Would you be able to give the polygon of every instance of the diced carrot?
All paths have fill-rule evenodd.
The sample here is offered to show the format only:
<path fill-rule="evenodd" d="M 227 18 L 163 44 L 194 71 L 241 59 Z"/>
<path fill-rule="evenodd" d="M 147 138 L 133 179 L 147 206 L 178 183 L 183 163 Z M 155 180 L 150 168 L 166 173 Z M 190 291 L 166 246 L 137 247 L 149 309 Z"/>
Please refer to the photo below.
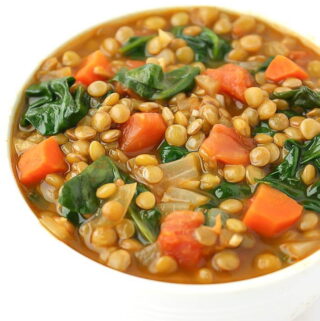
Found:
<path fill-rule="evenodd" d="M 227 164 L 238 164 L 247 165 L 250 163 L 249 154 L 250 152 L 255 146 L 253 139 L 244 137 L 237 134 L 234 129 L 221 124 L 216 124 L 212 129 L 209 136 L 202 144 L 199 151 L 203 151 L 210 159 L 220 161 Z"/>
<path fill-rule="evenodd" d="M 39 182 L 44 179 L 47 174 L 61 172 L 65 172 L 67 169 L 67 165 L 64 159 L 64 155 L 60 149 L 59 145 L 54 137 L 51 137 L 38 144 L 24 152 L 20 158 L 18 163 L 19 175 L 20 181 L 24 184 L 34 184 Z"/>
<path fill-rule="evenodd" d="M 105 70 L 108 75 L 109 73 L 109 77 L 112 77 L 113 73 L 111 69 L 111 65 L 109 61 L 105 55 L 99 50 L 97 50 L 85 58 L 79 69 L 76 74 L 75 77 L 77 81 L 85 85 L 88 85 L 93 82 L 99 80 L 103 80 L 106 78 L 105 77 L 95 73 L 94 71 L 95 67 L 100 67 L 104 70 Z"/>
<path fill-rule="evenodd" d="M 308 78 L 308 74 L 298 65 L 287 57 L 281 55 L 277 55 L 271 62 L 267 69 L 265 73 L 266 78 L 273 81 L 278 82 L 287 78 L 292 77 L 298 78 L 303 80 L 304 79 Z"/>
<path fill-rule="evenodd" d="M 120 141 L 120 147 L 127 155 L 132 156 L 145 152 L 149 152 L 160 144 L 164 137 L 166 129 L 166 125 L 161 115 L 157 113 L 134 113 L 130 118 L 122 127 L 122 135 Z"/>
<path fill-rule="evenodd" d="M 284 193 L 265 184 L 261 184 L 258 188 L 244 218 L 244 222 L 247 226 L 263 236 L 268 237 L 274 236 L 284 231 L 298 221 L 302 213 L 303 207 Z"/>
<path fill-rule="evenodd" d="M 245 103 L 244 92 L 248 87 L 253 86 L 253 82 L 252 78 L 250 74 L 247 70 L 240 66 L 233 64 L 227 64 L 215 69 L 208 69 L 203 73 L 208 75 L 214 79 L 220 82 L 220 92 L 230 95 L 235 98 Z"/>
<path fill-rule="evenodd" d="M 128 69 L 132 69 L 140 67 L 144 65 L 145 65 L 145 61 L 141 60 L 126 60 L 126 65 L 130 68 Z"/>
<path fill-rule="evenodd" d="M 195 229 L 204 223 L 204 216 L 201 212 L 183 211 L 176 211 L 166 216 L 161 226 L 161 231 L 158 239 L 158 243 L 160 247 L 160 251 L 165 255 L 169 255 L 176 259 L 180 266 L 186 268 L 193 268 L 199 266 L 203 255 L 203 246 L 195 239 L 194 234 Z"/>

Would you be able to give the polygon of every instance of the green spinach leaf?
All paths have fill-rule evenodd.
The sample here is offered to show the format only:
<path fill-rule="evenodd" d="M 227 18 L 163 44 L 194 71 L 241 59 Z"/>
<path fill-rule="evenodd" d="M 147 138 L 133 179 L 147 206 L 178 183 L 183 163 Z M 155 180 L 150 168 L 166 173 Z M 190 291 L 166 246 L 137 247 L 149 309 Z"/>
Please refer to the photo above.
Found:
<path fill-rule="evenodd" d="M 160 231 L 160 224 L 161 214 L 159 210 L 155 208 L 148 210 L 144 210 L 137 207 L 133 202 L 128 209 L 128 213 L 134 222 L 137 228 L 138 233 L 137 234 L 138 239 L 144 244 L 153 243 L 156 241 Z"/>
<path fill-rule="evenodd" d="M 273 93 L 271 96 L 272 99 L 277 98 L 286 100 L 289 104 L 292 107 L 296 106 L 301 107 L 306 109 L 310 109 L 316 107 L 320 107 L 320 93 L 305 86 L 302 86 L 298 88 L 293 90 L 282 92 L 277 93 Z"/>
<path fill-rule="evenodd" d="M 209 202 L 201 206 L 200 207 L 200 208 L 209 209 L 217 207 L 223 200 L 230 198 L 241 199 L 245 199 L 250 197 L 252 193 L 250 186 L 244 183 L 231 183 L 224 181 L 215 188 L 209 191 L 208 192 L 208 197 L 210 198 Z"/>
<path fill-rule="evenodd" d="M 106 156 L 102 156 L 91 164 L 82 172 L 64 184 L 60 193 L 59 199 L 59 203 L 70 211 L 82 214 L 91 214 L 95 213 L 99 206 L 100 202 L 96 195 L 96 189 L 103 184 L 112 182 L 119 177 L 119 173 L 118 169 L 111 159 Z"/>
<path fill-rule="evenodd" d="M 255 127 L 253 131 L 253 134 L 254 136 L 261 133 L 266 134 L 270 136 L 274 136 L 276 133 L 276 131 L 270 128 L 270 127 L 268 123 L 269 122 L 261 121 L 260 125 Z"/>
<path fill-rule="evenodd" d="M 223 62 L 225 56 L 231 49 L 230 43 L 226 40 L 220 37 L 211 30 L 207 28 L 203 28 L 201 33 L 196 36 L 190 36 L 183 33 L 185 27 L 179 26 L 175 27 L 171 30 L 175 37 L 185 40 L 188 45 L 192 48 L 195 54 L 195 60 L 202 62 L 209 67 L 218 67 L 217 62 Z"/>
<path fill-rule="evenodd" d="M 251 196 L 251 191 L 250 186 L 244 183 L 231 183 L 224 181 L 223 182 L 211 191 L 209 192 L 220 201 L 230 198 L 243 199 L 247 198 Z"/>
<path fill-rule="evenodd" d="M 129 175 L 119 170 L 115 163 L 108 156 L 102 156 L 91 164 L 81 173 L 64 184 L 60 193 L 59 202 L 62 206 L 61 215 L 65 217 L 77 226 L 83 223 L 84 219 L 83 214 L 94 213 L 99 209 L 100 202 L 96 195 L 96 189 L 103 184 L 113 182 L 118 179 L 122 179 L 128 184 L 135 182 Z M 138 183 L 136 193 L 133 201 L 129 207 L 127 215 L 132 218 L 136 226 L 139 239 L 145 243 L 151 243 L 156 240 L 160 229 L 160 221 L 161 215 L 160 211 L 156 208 L 149 210 L 144 210 L 137 207 L 135 203 L 135 199 L 139 194 L 148 190 L 145 185 Z"/>
<path fill-rule="evenodd" d="M 29 99 L 27 110 L 21 120 L 21 125 L 24 126 L 31 124 L 43 135 L 54 135 L 62 132 L 76 125 L 86 114 L 88 110 L 87 98 L 85 90 L 81 85 L 76 89 L 74 95 L 70 91 L 70 87 L 75 83 L 75 78 L 71 77 L 66 77 L 64 78 L 56 79 L 31 85 L 26 91 L 26 95 Z"/>
<path fill-rule="evenodd" d="M 162 163 L 166 163 L 174 161 L 180 159 L 188 154 L 189 152 L 185 147 L 181 147 L 170 145 L 166 142 L 168 141 L 164 141 L 160 146 L 159 148 L 159 152 L 161 160 Z"/>
<path fill-rule="evenodd" d="M 174 71 L 164 73 L 159 65 L 151 64 L 147 64 L 143 66 L 129 70 L 123 68 L 117 73 L 113 79 L 114 81 L 118 81 L 126 87 L 131 89 L 139 95 L 144 98 L 155 100 L 160 99 L 166 99 L 171 97 L 178 93 L 191 90 L 194 84 L 194 77 L 199 74 L 200 71 L 198 67 L 186 66 L 173 70 Z"/>
<path fill-rule="evenodd" d="M 62 207 L 60 213 L 60 215 L 68 219 L 72 224 L 76 226 L 79 226 L 86 221 L 85 217 L 79 213 L 71 211 L 65 207 Z"/>
<path fill-rule="evenodd" d="M 266 70 L 267 69 L 274 58 L 274 56 L 271 56 L 265 60 L 254 72 L 255 73 L 261 72 Z"/>
<path fill-rule="evenodd" d="M 312 140 L 304 144 L 291 140 L 287 140 L 284 146 L 288 153 L 283 162 L 274 169 L 274 171 L 257 182 L 268 184 L 274 188 L 283 192 L 297 201 L 307 209 L 315 211 L 320 213 L 320 184 L 318 182 L 308 187 L 300 180 L 301 171 L 306 163 L 314 164 L 319 168 L 316 163 L 319 162 L 320 138 L 319 135 Z"/>
<path fill-rule="evenodd" d="M 147 54 L 146 47 L 147 42 L 152 39 L 155 35 L 150 35 L 148 36 L 136 36 L 132 37 L 121 47 L 119 51 L 125 56 L 135 60 L 142 60 L 148 57 L 149 55 Z"/>

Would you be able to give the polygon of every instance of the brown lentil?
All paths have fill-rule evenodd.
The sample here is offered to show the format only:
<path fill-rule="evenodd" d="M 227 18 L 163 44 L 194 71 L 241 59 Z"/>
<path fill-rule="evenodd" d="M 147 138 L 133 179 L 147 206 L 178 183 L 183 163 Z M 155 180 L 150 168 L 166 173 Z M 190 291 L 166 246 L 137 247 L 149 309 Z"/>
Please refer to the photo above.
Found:
<path fill-rule="evenodd" d="M 121 135 L 121 131 L 116 129 L 112 129 L 102 133 L 100 137 L 103 142 L 107 143 L 111 143 L 119 139 L 120 135 Z"/>
<path fill-rule="evenodd" d="M 202 225 L 195 230 L 194 234 L 197 241 L 201 244 L 205 246 L 211 246 L 215 244 L 217 240 L 217 235 L 213 230 L 211 227 L 206 226 Z"/>
<path fill-rule="evenodd" d="M 213 282 L 214 281 L 214 277 L 213 273 L 210 269 L 206 268 L 201 268 L 197 273 L 197 279 L 198 279 L 200 283 L 207 284 L 209 284 Z"/>
<path fill-rule="evenodd" d="M 130 265 L 131 263 L 131 258 L 130 254 L 126 251 L 122 249 L 120 249 L 111 253 L 108 259 L 107 264 L 110 267 L 117 270 L 122 271 L 126 271 Z"/>
<path fill-rule="evenodd" d="M 187 130 L 184 126 L 176 124 L 172 125 L 171 125 L 166 129 L 165 136 L 165 137 L 167 141 L 170 145 L 178 146 L 182 146 L 186 143 L 187 139 Z"/>
<path fill-rule="evenodd" d="M 170 256 L 162 256 L 156 261 L 155 266 L 155 272 L 159 274 L 169 274 L 173 273 L 177 270 L 178 266 L 177 261 L 176 263 L 175 259 Z"/>
<path fill-rule="evenodd" d="M 247 89 L 246 89 L 244 93 L 246 101 L 249 106 L 254 108 L 258 108 L 263 102 L 266 98 L 266 96 L 263 91 L 258 87 L 251 87 Z"/>
<path fill-rule="evenodd" d="M 151 209 L 155 206 L 156 202 L 156 199 L 153 193 L 147 191 L 139 194 L 136 199 L 136 204 L 141 208 L 147 210 Z"/>
<path fill-rule="evenodd" d="M 97 134 L 96 130 L 89 126 L 84 125 L 82 126 L 77 126 L 75 129 L 74 133 L 77 139 L 80 140 L 89 140 L 93 139 L 96 135 Z"/>
<path fill-rule="evenodd" d="M 232 271 L 237 269 L 240 265 L 240 259 L 236 252 L 229 250 L 224 250 L 214 255 L 214 256 L 212 260 L 212 264 L 213 268 L 219 271 Z"/>
<path fill-rule="evenodd" d="M 95 229 L 92 234 L 92 238 L 91 240 L 94 245 L 98 247 L 102 247 L 114 245 L 115 244 L 117 240 L 117 235 L 113 228 L 102 226 L 96 228 Z"/>
<path fill-rule="evenodd" d="M 250 158 L 251 164 L 255 166 L 262 167 L 266 165 L 270 162 L 271 157 L 270 152 L 266 147 L 259 146 L 259 147 L 254 148 L 250 153 Z"/>
<path fill-rule="evenodd" d="M 285 114 L 281 113 L 276 113 L 271 118 L 270 117 L 268 122 L 270 127 L 271 128 L 278 131 L 281 131 L 285 129 L 289 126 L 289 120 L 287 116 Z"/>
<path fill-rule="evenodd" d="M 106 112 L 102 111 L 98 111 L 92 116 L 91 123 L 92 129 L 93 127 L 96 131 L 100 133 L 109 129 L 111 125 L 111 119 L 110 115 Z"/>
<path fill-rule="evenodd" d="M 264 253 L 266 254 L 261 254 L 256 257 L 254 262 L 254 266 L 258 269 L 264 271 L 275 271 L 281 268 L 282 265 L 280 259 L 276 256 L 272 254 L 268 253 Z"/>
<path fill-rule="evenodd" d="M 142 168 L 142 175 L 143 177 L 148 183 L 153 184 L 159 183 L 162 179 L 163 177 L 163 173 L 160 167 L 158 166 L 153 165 L 149 165 Z"/>
<path fill-rule="evenodd" d="M 237 183 L 242 181 L 245 177 L 245 167 L 242 165 L 225 165 L 223 170 L 224 176 L 224 177 L 228 182 Z"/>
<path fill-rule="evenodd" d="M 261 104 L 259 108 L 258 106 L 258 113 L 261 120 L 266 120 L 270 118 L 275 114 L 277 107 L 275 103 L 271 100 L 267 100 Z"/>
<path fill-rule="evenodd" d="M 306 211 L 302 217 L 300 222 L 299 225 L 299 229 L 304 232 L 312 230 L 316 228 L 319 222 L 319 218 L 317 214 L 317 213 L 310 211 Z"/>
<path fill-rule="evenodd" d="M 257 183 L 256 180 L 261 179 L 265 176 L 265 173 L 263 169 L 252 165 L 248 165 L 246 168 L 246 179 L 248 183 L 252 185 Z"/>
<path fill-rule="evenodd" d="M 240 212 L 243 208 L 243 206 L 242 202 L 236 199 L 228 199 L 220 203 L 219 208 L 222 210 L 232 214 L 236 214 Z"/>
<path fill-rule="evenodd" d="M 102 206 L 102 215 L 108 220 L 112 222 L 116 222 L 120 221 L 125 213 L 124 214 L 124 209 L 123 205 L 120 202 L 112 200 L 107 202 Z"/>
<path fill-rule="evenodd" d="M 307 185 L 310 185 L 315 181 L 317 172 L 316 173 L 316 168 L 311 164 L 309 164 L 305 166 L 301 174 L 301 178 L 303 182 Z"/>
<path fill-rule="evenodd" d="M 117 190 L 117 186 L 113 183 L 108 183 L 99 187 L 96 192 L 96 196 L 103 199 L 108 198 L 115 194 Z"/>

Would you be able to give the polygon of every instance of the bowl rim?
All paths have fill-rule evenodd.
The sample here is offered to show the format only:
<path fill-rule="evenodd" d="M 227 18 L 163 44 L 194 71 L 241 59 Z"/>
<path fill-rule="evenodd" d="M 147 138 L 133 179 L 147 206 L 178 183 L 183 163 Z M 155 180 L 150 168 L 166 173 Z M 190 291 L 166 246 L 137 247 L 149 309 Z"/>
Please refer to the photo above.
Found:
<path fill-rule="evenodd" d="M 55 243 L 60 246 L 62 251 L 66 251 L 66 255 L 75 255 L 85 262 L 100 269 L 102 273 L 110 274 L 110 277 L 122 278 L 122 281 L 150 288 L 156 288 L 157 290 L 179 293 L 186 288 L 191 289 L 190 295 L 194 295 L 195 292 L 199 294 L 206 294 L 233 293 L 245 291 L 262 287 L 286 280 L 294 276 L 305 272 L 320 263 L 320 250 L 317 251 L 305 258 L 291 265 L 271 273 L 247 279 L 222 283 L 202 284 L 177 283 L 155 280 L 138 276 L 115 270 L 84 255 L 57 238 L 40 224 L 38 224 L 38 229 L 46 230 L 47 237 L 55 237 Z M 7 124 L 5 141 L 6 147 L 6 161 L 9 168 L 9 175 L 15 188 L 19 195 L 19 199 L 27 211 L 31 212 L 30 218 L 40 222 L 32 210 L 28 205 L 19 187 L 12 161 L 11 144 L 13 125 L 19 103 L 23 94 L 23 90 L 33 77 L 34 73 L 38 69 L 42 62 L 41 60 L 29 75 L 25 77 L 20 91 L 11 105 Z M 143 10 L 115 17 L 98 23 L 83 29 L 75 35 L 65 41 L 59 46 L 50 51 L 48 55 L 44 58 L 49 57 L 76 39 L 83 34 L 91 31 L 103 24 L 115 22 L 127 17 L 133 17 L 139 14 L 146 14 L 150 12 L 162 12 L 187 7 L 183 6 L 172 6 Z M 250 14 L 277 29 L 281 29 L 284 33 L 299 37 L 302 43 L 316 51 L 320 54 L 320 46 L 310 40 L 307 36 L 303 36 L 297 32 L 269 19 L 263 17 L 256 13 Z M 244 13 L 238 10 L 231 10 L 218 6 L 213 6 L 224 11 L 239 14 Z M 188 8 L 211 7 L 209 6 L 188 6 Z M 183 292 L 188 294 L 188 291 Z"/>

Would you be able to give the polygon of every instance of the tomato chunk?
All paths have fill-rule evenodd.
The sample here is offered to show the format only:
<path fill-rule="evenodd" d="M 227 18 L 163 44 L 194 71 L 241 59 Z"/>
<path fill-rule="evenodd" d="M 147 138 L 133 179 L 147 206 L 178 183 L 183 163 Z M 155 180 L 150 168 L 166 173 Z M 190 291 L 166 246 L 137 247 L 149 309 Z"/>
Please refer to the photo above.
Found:
<path fill-rule="evenodd" d="M 122 127 L 122 136 L 120 140 L 120 147 L 126 154 L 130 156 L 134 156 L 140 153 L 149 152 L 160 144 L 164 137 L 166 129 L 166 125 L 161 115 L 157 113 L 134 113 L 130 118 Z"/>
<path fill-rule="evenodd" d="M 265 73 L 266 78 L 276 82 L 292 77 L 298 78 L 303 80 L 307 78 L 308 78 L 308 74 L 298 65 L 294 62 L 285 56 L 277 55 L 271 62 L 267 69 Z"/>
<path fill-rule="evenodd" d="M 244 137 L 237 134 L 234 129 L 225 126 L 221 124 L 216 124 L 212 129 L 209 136 L 202 144 L 200 148 L 201 151 L 208 155 L 210 159 L 220 161 L 227 164 L 232 164 L 236 165 L 238 164 L 247 165 L 250 163 L 249 154 L 250 152 L 255 146 L 253 139 Z"/>
<path fill-rule="evenodd" d="M 167 216 L 161 226 L 161 231 L 158 240 L 161 252 L 166 255 L 169 255 L 176 259 L 180 266 L 186 268 L 193 268 L 199 266 L 203 255 L 203 246 L 195 239 L 194 234 L 195 229 L 204 223 L 204 216 L 201 212 L 183 211 L 175 211 L 168 215 Z"/>
<path fill-rule="evenodd" d="M 265 184 L 261 184 L 258 188 L 249 206 L 244 218 L 244 223 L 249 227 L 258 233 L 266 237 L 271 237 L 284 231 L 298 221 L 302 213 L 303 207 L 284 193 Z"/>
<path fill-rule="evenodd" d="M 245 103 L 244 91 L 248 88 L 253 86 L 253 82 L 252 78 L 250 74 L 247 70 L 240 66 L 233 64 L 227 64 L 215 69 L 207 69 L 204 73 L 216 80 L 220 82 L 220 91 L 233 97 Z"/>

